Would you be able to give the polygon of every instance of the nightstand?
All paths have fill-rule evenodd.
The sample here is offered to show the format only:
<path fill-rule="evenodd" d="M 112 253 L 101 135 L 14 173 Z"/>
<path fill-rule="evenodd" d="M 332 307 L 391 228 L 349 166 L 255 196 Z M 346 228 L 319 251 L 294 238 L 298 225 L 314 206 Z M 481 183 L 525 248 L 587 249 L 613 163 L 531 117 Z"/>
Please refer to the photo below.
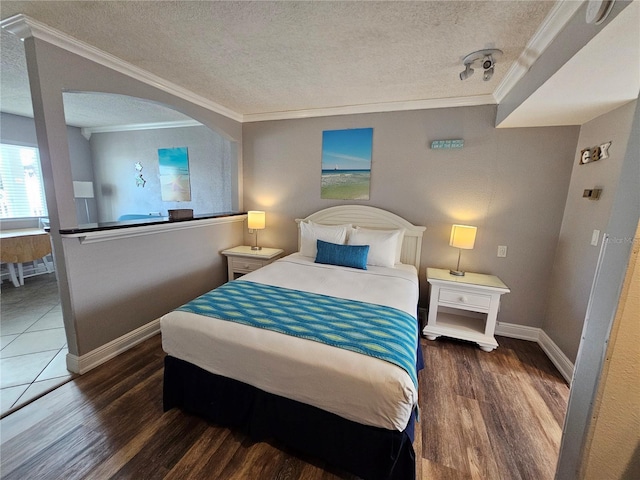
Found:
<path fill-rule="evenodd" d="M 227 257 L 228 269 L 228 279 L 231 281 L 247 273 L 249 273 L 273 262 L 284 255 L 283 249 L 266 248 L 264 247 L 260 250 L 252 250 L 250 246 L 239 246 L 220 252 Z"/>
<path fill-rule="evenodd" d="M 430 340 L 434 340 L 441 335 L 477 343 L 482 350 L 489 352 L 498 346 L 494 334 L 501 295 L 511 291 L 497 276 L 466 272 L 465 276 L 453 276 L 446 269 L 427 268 L 427 280 L 430 286 L 430 298 L 427 324 L 423 330 L 423 334 Z"/>

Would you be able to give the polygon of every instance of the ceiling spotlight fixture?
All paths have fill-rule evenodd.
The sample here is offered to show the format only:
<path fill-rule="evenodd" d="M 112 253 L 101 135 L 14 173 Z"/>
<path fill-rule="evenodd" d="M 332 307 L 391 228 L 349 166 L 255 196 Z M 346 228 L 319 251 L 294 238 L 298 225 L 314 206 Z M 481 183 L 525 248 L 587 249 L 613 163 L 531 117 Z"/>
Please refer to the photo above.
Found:
<path fill-rule="evenodd" d="M 473 74 L 474 70 L 472 67 L 478 67 L 484 69 L 483 78 L 484 81 L 488 81 L 493 77 L 496 60 L 503 52 L 497 49 L 486 49 L 474 52 L 463 58 L 463 63 L 465 70 L 459 74 L 461 80 L 465 80 Z"/>
<path fill-rule="evenodd" d="M 488 81 L 492 78 L 494 71 L 494 67 L 490 67 L 484 71 L 483 78 L 484 81 Z"/>
<path fill-rule="evenodd" d="M 466 67 L 465 70 L 460 73 L 460 78 L 461 80 L 465 80 L 474 74 L 474 70 L 475 69 L 471 68 L 471 64 L 466 64 L 465 67 Z"/>

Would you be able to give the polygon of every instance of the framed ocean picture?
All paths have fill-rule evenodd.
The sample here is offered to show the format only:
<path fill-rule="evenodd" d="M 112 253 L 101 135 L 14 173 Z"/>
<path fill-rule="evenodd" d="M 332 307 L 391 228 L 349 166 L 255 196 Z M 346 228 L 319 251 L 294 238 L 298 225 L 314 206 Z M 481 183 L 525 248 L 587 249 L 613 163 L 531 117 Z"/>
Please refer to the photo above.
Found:
<path fill-rule="evenodd" d="M 370 185 L 372 150 L 373 128 L 362 128 L 360 129 L 333 130 L 323 131 L 322 154 L 322 162 L 321 199 L 358 200 L 368 200 L 370 195 Z"/>
<path fill-rule="evenodd" d="M 175 148 L 158 149 L 159 170 L 161 189 L 161 196 L 163 201 L 191 201 L 189 167 L 187 146 Z"/>

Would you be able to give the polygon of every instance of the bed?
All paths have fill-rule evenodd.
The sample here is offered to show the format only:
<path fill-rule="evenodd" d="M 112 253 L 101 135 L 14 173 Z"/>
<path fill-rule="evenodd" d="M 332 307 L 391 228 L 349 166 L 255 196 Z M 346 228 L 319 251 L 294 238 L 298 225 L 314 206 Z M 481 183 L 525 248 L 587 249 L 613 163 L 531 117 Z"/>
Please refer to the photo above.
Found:
<path fill-rule="evenodd" d="M 417 371 L 423 367 L 418 338 L 417 306 L 418 296 L 418 275 L 424 227 L 416 226 L 390 212 L 367 206 L 336 206 L 318 212 L 299 220 L 299 251 L 225 285 L 169 313 L 160 320 L 165 361 L 163 402 L 165 411 L 177 407 L 224 426 L 241 429 L 257 441 L 273 439 L 301 453 L 308 454 L 365 479 L 415 479 L 415 457 L 412 445 L 417 411 Z M 327 252 L 349 253 L 347 264 L 356 252 L 358 268 L 344 266 Z M 331 239 L 345 228 L 347 237 Z M 391 238 L 398 242 L 390 254 Z M 364 248 L 366 263 L 360 265 Z"/>

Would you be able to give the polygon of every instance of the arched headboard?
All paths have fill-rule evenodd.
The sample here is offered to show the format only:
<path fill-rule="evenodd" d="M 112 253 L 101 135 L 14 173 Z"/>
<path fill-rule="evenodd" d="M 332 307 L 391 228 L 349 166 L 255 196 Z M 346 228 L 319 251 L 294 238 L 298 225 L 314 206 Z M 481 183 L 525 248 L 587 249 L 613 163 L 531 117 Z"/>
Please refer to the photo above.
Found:
<path fill-rule="evenodd" d="M 405 233 L 401 253 L 401 263 L 415 266 L 419 271 L 423 233 L 427 227 L 414 225 L 397 215 L 382 209 L 361 205 L 345 205 L 327 208 L 314 213 L 303 219 L 296 219 L 296 222 L 309 221 L 320 224 L 331 225 L 351 224 L 365 228 L 380 229 L 405 229 Z M 298 245 L 300 248 L 300 236 L 298 232 Z"/>

